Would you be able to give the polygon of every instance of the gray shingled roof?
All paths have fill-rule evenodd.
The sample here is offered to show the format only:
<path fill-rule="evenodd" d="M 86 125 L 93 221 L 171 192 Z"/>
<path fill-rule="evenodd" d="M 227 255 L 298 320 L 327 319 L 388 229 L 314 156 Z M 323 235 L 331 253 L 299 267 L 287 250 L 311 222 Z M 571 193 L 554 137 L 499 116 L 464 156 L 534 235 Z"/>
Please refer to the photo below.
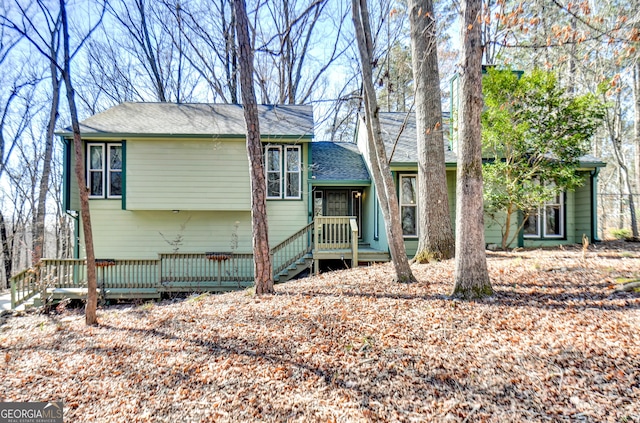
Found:
<path fill-rule="evenodd" d="M 381 112 L 379 116 L 383 140 L 386 148 L 387 156 L 391 158 L 391 162 L 396 164 L 417 162 L 417 147 L 416 143 L 417 137 L 415 113 L 397 112 Z M 445 119 L 444 127 L 442 128 L 443 132 L 445 155 L 445 163 L 456 164 L 456 157 L 449 147 L 449 126 Z M 394 152 L 393 149 L 397 138 L 398 141 Z M 444 114 L 446 120 L 449 114 Z M 399 138 L 397 134 L 401 134 Z M 393 157 L 391 155 L 393 150 Z"/>
<path fill-rule="evenodd" d="M 361 154 L 355 144 L 351 143 L 317 142 L 311 143 L 312 161 L 312 174 L 314 179 L 318 181 L 370 181 L 370 177 Z"/>
<path fill-rule="evenodd" d="M 247 134 L 242 105 L 222 104 L 186 104 L 164 103 L 126 102 L 81 121 L 81 132 L 85 135 L 123 134 L 132 135 L 224 135 L 237 136 Z M 274 106 L 258 105 L 261 134 L 267 136 L 312 136 L 314 127 L 312 106 L 302 105 L 280 105 Z M 67 135 L 71 130 L 67 128 L 63 134 Z"/>
<path fill-rule="evenodd" d="M 410 113 L 407 118 L 407 113 L 397 112 L 383 112 L 379 114 L 383 140 L 385 144 L 387 155 L 390 156 L 397 137 L 406 119 L 406 124 L 403 129 L 390 162 L 397 164 L 412 164 L 417 162 L 417 147 L 416 142 L 417 138 L 416 127 L 415 113 Z M 445 155 L 445 163 L 455 165 L 457 162 L 457 158 L 454 152 L 450 150 L 449 141 L 449 113 L 443 113 L 443 132 Z M 591 155 L 586 155 L 579 158 L 579 162 L 583 165 L 588 167 L 605 165 L 602 161 Z"/>

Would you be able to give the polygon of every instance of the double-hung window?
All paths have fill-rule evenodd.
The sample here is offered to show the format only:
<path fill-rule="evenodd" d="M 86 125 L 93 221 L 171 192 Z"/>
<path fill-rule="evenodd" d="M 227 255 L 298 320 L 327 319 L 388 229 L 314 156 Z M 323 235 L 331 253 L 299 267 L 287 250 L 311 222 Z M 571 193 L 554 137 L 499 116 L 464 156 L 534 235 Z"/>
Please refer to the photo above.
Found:
<path fill-rule="evenodd" d="M 90 198 L 122 198 L 122 174 L 123 168 L 122 143 L 87 143 L 87 184 Z"/>
<path fill-rule="evenodd" d="M 301 199 L 301 194 L 302 167 L 301 162 L 301 146 L 276 145 L 278 146 L 269 145 L 265 150 L 265 154 L 267 189 L 267 198 L 272 199 Z"/>
<path fill-rule="evenodd" d="M 551 200 L 547 202 L 541 207 L 531 212 L 524 223 L 523 232 L 525 238 L 563 238 L 565 235 L 564 231 L 565 229 L 565 215 L 564 210 L 565 202 L 563 193 L 560 193 Z"/>
<path fill-rule="evenodd" d="M 399 192 L 400 202 L 401 223 L 404 237 L 415 237 L 418 235 L 417 230 L 418 225 L 417 218 L 417 175 L 400 175 L 400 194 Z"/>

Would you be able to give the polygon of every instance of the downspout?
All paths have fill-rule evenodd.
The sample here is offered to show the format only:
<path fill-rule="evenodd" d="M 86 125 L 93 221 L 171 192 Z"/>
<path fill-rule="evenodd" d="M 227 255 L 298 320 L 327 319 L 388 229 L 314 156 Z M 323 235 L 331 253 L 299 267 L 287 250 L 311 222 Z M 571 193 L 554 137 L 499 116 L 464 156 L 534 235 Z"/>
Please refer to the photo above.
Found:
<path fill-rule="evenodd" d="M 590 171 L 591 195 L 591 233 L 592 243 L 601 242 L 601 241 L 598 237 L 597 206 L 597 178 L 601 168 L 597 167 L 594 170 Z"/>
<path fill-rule="evenodd" d="M 79 258 L 80 248 L 79 217 L 79 213 L 70 211 L 66 212 L 73 218 L 75 222 L 74 225 L 74 237 L 73 241 L 74 245 L 73 252 L 74 250 L 74 259 L 78 259 Z"/>
<path fill-rule="evenodd" d="M 520 228 L 518 235 L 517 242 L 517 244 L 519 248 L 523 248 L 524 246 L 524 228 L 522 224 L 523 219 L 523 215 L 522 211 L 519 210 L 517 213 L 517 227 Z"/>
<path fill-rule="evenodd" d="M 314 205 L 312 182 L 312 141 L 306 144 L 308 146 L 307 151 L 307 168 L 308 200 L 308 223 L 312 222 L 314 217 L 313 214 L 313 203 Z"/>

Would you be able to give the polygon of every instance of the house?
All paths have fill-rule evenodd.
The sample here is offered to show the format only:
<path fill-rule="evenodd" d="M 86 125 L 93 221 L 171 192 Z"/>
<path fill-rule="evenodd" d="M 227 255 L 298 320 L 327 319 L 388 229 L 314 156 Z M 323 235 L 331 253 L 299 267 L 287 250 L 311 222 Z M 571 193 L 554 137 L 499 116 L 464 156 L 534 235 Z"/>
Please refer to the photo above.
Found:
<path fill-rule="evenodd" d="M 253 284 L 249 166 L 246 150 L 244 117 L 241 105 L 146 103 L 123 103 L 80 122 L 85 151 L 86 174 L 98 271 L 98 286 L 103 298 L 157 297 L 172 292 L 238 289 Z M 336 260 L 356 266 L 363 262 L 389 261 L 388 244 L 368 161 L 367 134 L 360 117 L 353 143 L 313 142 L 313 111 L 311 106 L 281 105 L 259 107 L 260 128 L 264 149 L 269 237 L 276 281 L 285 281 L 323 260 Z M 596 191 L 598 168 L 604 164 L 594 158 L 584 157 L 581 171 L 587 184 L 573 192 L 569 192 L 543 212 L 536 223 L 537 232 L 530 225 L 520 239 L 520 246 L 537 246 L 581 242 L 583 234 L 594 240 L 596 232 Z M 380 113 L 384 142 L 398 191 L 403 231 L 409 257 L 416 252 L 418 238 L 416 125 L 413 113 Z M 31 287 L 39 285 L 42 295 L 83 297 L 86 293 L 85 254 L 82 232 L 77 232 L 75 260 L 43 260 L 37 272 L 24 272 L 13 279 L 19 299 L 35 293 Z M 64 209 L 79 220 L 79 190 L 72 170 L 75 161 L 71 131 L 59 133 L 64 146 Z M 445 150 L 451 217 L 454 222 L 456 157 L 446 137 Z M 486 226 L 487 243 L 500 243 L 500 229 Z"/>

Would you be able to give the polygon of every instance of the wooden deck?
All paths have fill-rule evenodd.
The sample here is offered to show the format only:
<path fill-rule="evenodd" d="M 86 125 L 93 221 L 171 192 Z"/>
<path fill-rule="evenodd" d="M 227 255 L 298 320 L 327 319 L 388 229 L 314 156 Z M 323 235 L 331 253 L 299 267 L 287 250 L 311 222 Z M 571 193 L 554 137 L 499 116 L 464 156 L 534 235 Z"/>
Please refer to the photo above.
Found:
<path fill-rule="evenodd" d="M 243 289 L 254 285 L 253 255 L 249 253 L 227 252 L 204 252 L 200 253 L 177 253 L 159 254 L 158 259 L 96 259 L 98 296 L 103 300 L 119 299 L 158 298 L 167 293 L 188 292 L 219 292 Z M 360 263 L 389 261 L 389 253 L 358 245 L 358 231 L 354 217 L 319 217 L 270 250 L 275 282 L 284 282 L 307 270 L 315 263 L 317 272 L 319 260 L 334 259 L 350 260 L 354 268 Z M 37 295 L 45 301 L 58 301 L 64 298 L 87 298 L 86 260 L 82 259 L 43 259 L 37 265 L 14 276 L 11 280 L 11 297 L 12 309 Z"/>

